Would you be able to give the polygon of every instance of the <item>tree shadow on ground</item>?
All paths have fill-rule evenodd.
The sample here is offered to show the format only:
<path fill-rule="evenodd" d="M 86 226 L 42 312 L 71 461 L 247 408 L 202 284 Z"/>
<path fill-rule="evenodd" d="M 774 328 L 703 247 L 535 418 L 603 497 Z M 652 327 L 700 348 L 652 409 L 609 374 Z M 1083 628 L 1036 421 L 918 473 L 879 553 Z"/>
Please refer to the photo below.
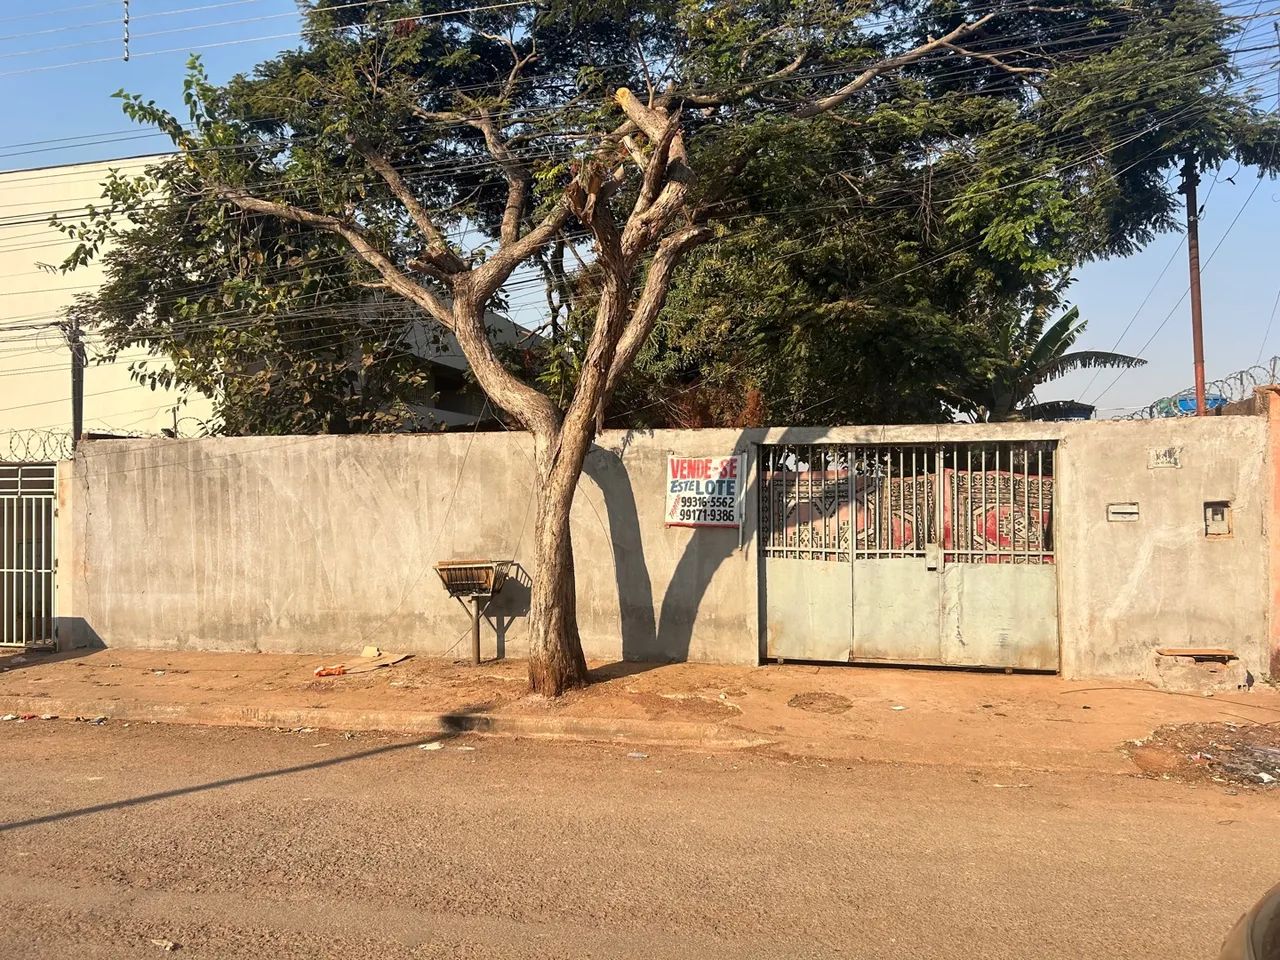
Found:
<path fill-rule="evenodd" d="M 423 743 L 448 741 L 468 732 L 484 730 L 488 718 L 477 715 L 484 707 L 468 707 L 441 718 L 444 730 L 430 736 L 402 743 L 390 744 L 283 768 L 261 771 L 142 795 L 8 822 L 0 823 L 0 833 L 49 824 L 91 815 L 140 806 L 155 802 L 311 771 L 320 770 L 363 759 L 416 748 Z"/>
<path fill-rule="evenodd" d="M 79 659 L 101 652 L 102 648 L 81 647 L 62 651 L 55 651 L 51 649 L 33 648 L 6 650 L 0 653 L 0 674 Z"/>

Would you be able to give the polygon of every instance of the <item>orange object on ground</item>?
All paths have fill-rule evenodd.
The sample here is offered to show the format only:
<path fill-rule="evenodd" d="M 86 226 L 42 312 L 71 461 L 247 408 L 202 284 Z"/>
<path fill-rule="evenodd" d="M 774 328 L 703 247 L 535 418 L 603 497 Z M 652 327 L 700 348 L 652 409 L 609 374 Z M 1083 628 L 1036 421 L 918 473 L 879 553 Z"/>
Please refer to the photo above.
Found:
<path fill-rule="evenodd" d="M 347 671 L 345 665 L 339 664 L 326 667 L 317 667 L 314 672 L 315 677 L 339 676 L 344 675 Z"/>

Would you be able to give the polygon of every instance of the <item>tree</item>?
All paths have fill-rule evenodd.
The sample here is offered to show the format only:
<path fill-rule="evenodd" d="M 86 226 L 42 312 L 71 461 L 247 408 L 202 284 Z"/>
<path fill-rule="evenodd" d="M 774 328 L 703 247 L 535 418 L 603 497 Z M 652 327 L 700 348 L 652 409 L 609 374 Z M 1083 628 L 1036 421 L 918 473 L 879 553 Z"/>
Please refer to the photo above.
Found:
<path fill-rule="evenodd" d="M 1162 4 L 1098 1 L 1055 8 L 1024 2 L 791 2 L 720 0 L 513 3 L 459 11 L 422 0 L 373 5 L 323 3 L 307 14 L 304 45 L 219 88 L 196 70 L 188 81 L 189 127 L 137 95 L 125 98 L 127 113 L 168 131 L 182 154 L 182 170 L 169 195 L 201 211 L 198 221 L 258 231 L 263 223 L 339 241 L 356 277 L 419 309 L 456 337 L 481 388 L 534 438 L 538 499 L 529 676 L 533 690 L 553 696 L 586 679 L 577 628 L 569 511 L 584 459 L 613 397 L 650 338 L 682 259 L 718 235 L 748 199 L 746 186 L 772 163 L 771 148 L 834 128 L 843 112 L 873 123 L 885 99 L 914 88 L 920 108 L 963 76 L 968 89 L 1019 89 L 999 102 L 1005 128 L 1036 111 L 1039 91 L 1061 66 L 1109 49 L 1136 23 L 1162 18 Z M 558 386 L 524 376 L 505 359 L 485 329 L 485 314 L 523 266 L 553 263 L 558 249 L 582 259 L 578 275 L 591 281 L 568 292 L 579 345 L 569 381 Z M 1027 212 L 1051 193 L 1034 177 L 1002 181 L 996 195 L 975 188 L 951 215 L 961 224 L 983 225 L 993 245 L 1034 247 L 1039 226 L 1066 215 L 1066 201 L 1050 198 L 1041 212 Z M 1022 145 L 1007 141 L 982 147 L 1003 152 L 1008 171 L 1043 172 L 1061 156 L 1022 158 Z M 1080 166 L 1101 163 L 1092 132 L 1071 133 L 1090 147 Z M 226 242 L 227 226 L 202 242 L 215 247 Z"/>
<path fill-rule="evenodd" d="M 1018 419 L 1033 419 L 1072 408 L 1072 402 L 1037 403 L 1035 395 L 1036 387 L 1077 370 L 1103 368 L 1133 368 L 1146 364 L 1144 359 L 1112 352 L 1071 349 L 1087 326 L 1087 321 L 1080 320 L 1078 307 L 1072 307 L 1045 330 L 1045 311 L 1036 310 L 1023 317 L 1015 317 L 1004 323 L 998 343 L 999 361 L 985 381 L 972 387 L 970 392 L 957 397 L 959 409 L 982 421 L 1002 421 Z"/>
<path fill-rule="evenodd" d="M 203 203 L 181 161 L 165 160 L 133 178 L 113 173 L 103 191 L 109 202 L 84 223 L 60 225 L 81 244 L 72 265 L 96 253 L 109 237 L 114 241 L 102 257 L 107 278 L 100 288 L 78 299 L 71 312 L 80 325 L 102 334 L 100 363 L 126 356 L 133 378 L 154 388 L 177 386 L 200 391 L 213 400 L 214 422 L 205 426 L 227 434 L 361 433 L 433 428 L 416 410 L 431 401 L 432 371 L 409 341 L 430 345 L 435 336 L 413 323 L 421 314 L 403 300 L 365 286 L 373 271 L 354 269 L 333 237 L 288 222 L 227 216 L 227 207 Z"/>
<path fill-rule="evenodd" d="M 1211 4 L 1164 4 L 1116 23 L 1115 43 L 1072 51 L 1069 37 L 1059 43 L 1056 67 L 1037 84 L 1034 107 L 1025 105 L 1026 85 L 1001 82 L 1001 72 L 949 71 L 932 61 L 882 87 L 874 103 L 845 106 L 838 123 L 812 128 L 794 142 L 778 139 L 735 212 L 748 224 L 689 254 L 651 344 L 611 421 L 627 425 L 734 425 L 752 422 L 926 422 L 953 419 L 956 383 L 991 384 L 1010 363 L 1010 318 L 1061 306 L 1057 292 L 1072 269 L 1087 260 L 1131 253 L 1158 232 L 1178 227 L 1176 179 L 1168 176 L 1188 151 L 1214 166 L 1229 156 L 1275 171 L 1276 123 L 1257 109 L 1229 55 L 1230 28 Z"/>

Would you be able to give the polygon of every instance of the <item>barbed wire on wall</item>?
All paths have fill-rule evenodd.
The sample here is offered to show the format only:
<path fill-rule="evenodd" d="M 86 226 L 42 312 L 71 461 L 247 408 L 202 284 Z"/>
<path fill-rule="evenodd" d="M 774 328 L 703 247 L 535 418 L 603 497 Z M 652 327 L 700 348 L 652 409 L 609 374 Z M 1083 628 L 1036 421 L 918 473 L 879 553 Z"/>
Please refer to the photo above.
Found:
<path fill-rule="evenodd" d="M 45 428 L 27 428 L 0 431 L 0 463 L 40 463 L 71 459 L 75 453 L 71 431 Z M 184 417 L 177 421 L 176 438 L 193 439 L 210 435 L 209 425 L 197 417 Z M 152 432 L 114 429 L 100 434 L 86 430 L 86 437 L 138 438 L 159 437 L 174 438 L 176 433 L 171 430 Z"/>
<path fill-rule="evenodd" d="M 1254 365 L 1217 380 L 1206 382 L 1206 404 L 1210 409 L 1250 398 L 1257 387 L 1280 383 L 1280 355 L 1263 364 Z M 1116 418 L 1134 420 L 1189 416 L 1195 415 L 1195 387 L 1189 387 Z"/>
<path fill-rule="evenodd" d="M 70 431 L 46 429 L 21 429 L 6 431 L 0 434 L 0 462 L 35 463 L 70 459 L 73 452 L 72 436 Z"/>

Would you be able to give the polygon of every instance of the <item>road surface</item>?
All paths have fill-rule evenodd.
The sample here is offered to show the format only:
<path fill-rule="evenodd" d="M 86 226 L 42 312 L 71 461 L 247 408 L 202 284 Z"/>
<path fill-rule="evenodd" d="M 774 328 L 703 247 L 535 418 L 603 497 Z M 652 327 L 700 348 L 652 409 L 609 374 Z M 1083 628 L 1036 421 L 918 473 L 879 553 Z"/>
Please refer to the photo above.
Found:
<path fill-rule="evenodd" d="M 189 958 L 412 958 L 689 957 L 1032 958 L 1212 958 L 1232 921 L 1280 875 L 1280 795 L 1124 777 L 792 760 L 751 753 L 711 754 L 654 748 L 633 759 L 627 746 L 457 738 L 428 751 L 403 738 L 334 733 L 33 721 L 0 725 L 0 958 L 126 958 L 163 956 L 168 943 Z"/>

